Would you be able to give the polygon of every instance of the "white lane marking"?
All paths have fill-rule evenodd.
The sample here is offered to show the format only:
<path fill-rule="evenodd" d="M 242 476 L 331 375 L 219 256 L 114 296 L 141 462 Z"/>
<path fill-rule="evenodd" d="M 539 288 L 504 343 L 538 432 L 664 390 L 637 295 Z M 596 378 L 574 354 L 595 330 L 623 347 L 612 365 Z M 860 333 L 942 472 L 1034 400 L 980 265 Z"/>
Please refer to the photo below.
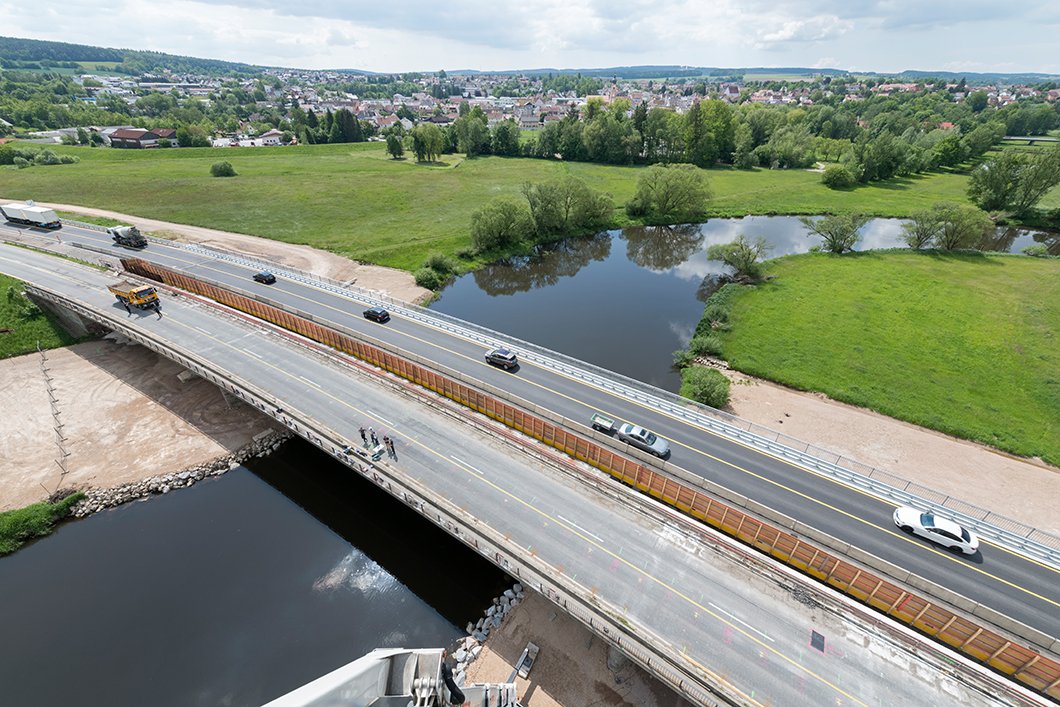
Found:
<path fill-rule="evenodd" d="M 299 376 L 299 378 L 313 386 L 319 388 L 320 386 L 311 380 L 303 376 Z"/>
<path fill-rule="evenodd" d="M 760 631 L 749 624 L 737 618 L 730 612 L 710 602 L 709 605 L 721 613 L 724 614 L 734 621 L 742 624 L 750 630 L 755 632 L 774 643 L 774 639 L 770 637 L 762 631 Z"/>
<path fill-rule="evenodd" d="M 451 455 L 451 459 L 464 466 L 481 476 L 484 476 L 482 472 L 477 469 L 466 462 L 456 457 Z"/>
<path fill-rule="evenodd" d="M 370 410 L 365 411 L 370 415 L 378 419 L 384 423 L 392 427 L 394 426 L 394 424 L 376 413 Z"/>
<path fill-rule="evenodd" d="M 562 521 L 577 529 L 583 533 L 593 538 L 602 544 L 603 542 L 602 538 L 592 533 L 581 527 L 569 520 L 561 516 L 556 515 L 558 519 Z"/>
<path fill-rule="evenodd" d="M 243 350 L 247 353 L 259 359 L 262 359 L 262 356 L 256 353 L 245 348 L 241 349 Z"/>
<path fill-rule="evenodd" d="M 195 328 L 197 329 L 201 332 L 208 335 L 212 335 L 212 332 L 206 330 L 201 328 L 201 327 L 196 326 Z"/>

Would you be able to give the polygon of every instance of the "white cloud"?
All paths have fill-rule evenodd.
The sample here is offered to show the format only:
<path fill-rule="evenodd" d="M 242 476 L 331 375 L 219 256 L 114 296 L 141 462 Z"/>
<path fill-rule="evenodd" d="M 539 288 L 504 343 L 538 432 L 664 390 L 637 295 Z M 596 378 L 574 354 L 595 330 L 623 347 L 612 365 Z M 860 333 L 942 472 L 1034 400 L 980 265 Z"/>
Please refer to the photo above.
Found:
<path fill-rule="evenodd" d="M 366 4 L 327 0 L 290 3 L 277 0 L 175 0 L 157 5 L 123 1 L 101 5 L 59 0 L 30 5 L 0 1 L 4 35 L 299 68 L 358 68 L 382 72 L 474 69 L 589 68 L 645 64 L 738 67 L 765 66 L 860 67 L 879 72 L 973 66 L 977 61 L 985 70 L 1042 71 L 1057 65 L 1054 42 L 1041 33 L 1060 20 L 1060 5 L 1039 0 L 1007 5 L 985 0 L 780 0 L 545 0 L 537 4 L 499 0 L 474 0 L 449 4 L 420 0 Z"/>

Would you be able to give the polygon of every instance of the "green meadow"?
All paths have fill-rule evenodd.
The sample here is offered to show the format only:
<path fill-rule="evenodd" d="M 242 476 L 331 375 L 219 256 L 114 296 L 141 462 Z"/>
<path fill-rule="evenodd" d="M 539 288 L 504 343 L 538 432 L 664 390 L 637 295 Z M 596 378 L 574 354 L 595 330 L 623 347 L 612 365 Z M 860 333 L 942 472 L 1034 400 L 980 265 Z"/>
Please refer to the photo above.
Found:
<path fill-rule="evenodd" d="M 237 232 L 317 247 L 353 258 L 409 270 L 417 269 L 432 250 L 448 254 L 470 243 L 470 213 L 497 195 L 508 194 L 521 198 L 520 185 L 572 174 L 613 195 L 618 209 L 615 227 L 628 224 L 620 207 L 634 194 L 638 177 L 643 168 L 501 157 L 466 158 L 450 154 L 431 164 L 389 159 L 381 143 L 263 148 L 210 148 L 139 150 L 56 146 L 56 152 L 79 155 L 81 163 L 24 169 L 0 168 L 0 196 L 9 199 L 25 199 L 103 208 L 144 217 Z M 965 201 L 966 175 L 943 173 L 905 178 L 834 192 L 820 184 L 820 173 L 797 170 L 740 170 L 720 168 L 708 172 L 714 195 L 710 217 L 735 217 L 753 214 L 806 214 L 858 210 L 877 216 L 899 217 L 938 200 Z M 217 160 L 231 161 L 239 175 L 233 178 L 212 178 L 209 167 Z"/>
<path fill-rule="evenodd" d="M 724 355 L 735 368 L 803 390 L 820 391 L 833 398 L 963 438 L 975 440 L 1022 456 L 1038 457 L 1060 466 L 1060 260 L 1008 255 L 891 250 L 837 255 L 820 253 L 781 257 L 769 263 L 769 273 L 777 278 L 744 291 L 734 302 L 731 331 L 723 333 Z"/>

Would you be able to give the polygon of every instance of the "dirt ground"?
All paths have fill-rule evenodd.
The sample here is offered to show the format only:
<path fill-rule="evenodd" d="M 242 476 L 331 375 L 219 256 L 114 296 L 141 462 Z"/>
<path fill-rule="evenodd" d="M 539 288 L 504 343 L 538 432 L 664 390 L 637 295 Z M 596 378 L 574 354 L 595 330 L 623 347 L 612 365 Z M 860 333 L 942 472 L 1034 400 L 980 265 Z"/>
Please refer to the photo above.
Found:
<path fill-rule="evenodd" d="M 185 369 L 139 345 L 122 345 L 106 339 L 46 352 L 47 373 L 51 379 L 62 429 L 68 474 L 62 476 L 51 404 L 38 354 L 0 360 L 0 481 L 0 512 L 45 500 L 58 487 L 106 487 L 172 472 L 234 452 L 252 441 L 253 436 L 274 426 L 272 420 L 246 405 L 230 408 L 215 385 L 193 376 L 185 382 L 177 376 Z"/>
<path fill-rule="evenodd" d="M 468 668 L 466 682 L 506 682 L 529 641 L 538 646 L 540 651 L 526 679 L 516 677 L 520 703 L 528 707 L 586 707 L 595 706 L 686 707 L 689 703 L 630 661 L 613 673 L 607 668 L 607 644 L 594 636 L 581 624 L 535 592 L 528 590 L 525 600 L 511 611 L 499 628 L 493 629 L 480 655 Z"/>
<path fill-rule="evenodd" d="M 725 412 L 880 469 L 954 497 L 1054 534 L 1060 533 L 1060 469 L 1035 460 L 1014 457 L 980 444 L 958 439 L 864 409 L 837 402 L 821 394 L 802 392 L 728 371 L 733 382 L 731 401 Z"/>
<path fill-rule="evenodd" d="M 849 457 L 955 497 L 1053 533 L 1060 533 L 1060 470 L 1033 460 L 1015 458 L 978 444 L 957 439 L 868 411 L 830 400 L 823 395 L 801 392 L 727 371 L 733 381 L 732 400 L 726 411 L 746 420 Z M 57 204 L 43 204 L 51 208 L 114 218 L 137 225 L 141 230 L 207 244 L 275 260 L 286 265 L 347 282 L 355 278 L 357 284 L 407 301 L 424 300 L 431 293 L 416 286 L 409 272 L 357 264 L 339 256 L 304 246 L 287 244 L 249 236 L 138 218 L 108 211 Z M 17 439 L 5 433 L 0 450 L 14 452 Z M 0 509 L 12 492 L 0 475 Z M 166 436 L 159 436 L 155 458 L 165 458 Z M 52 428 L 50 419 L 38 419 L 31 424 L 42 430 Z M 14 410 L 6 406 L 0 413 L 0 423 L 4 423 Z M 0 382 L 0 391 L 11 391 L 6 374 Z M 5 424 L 5 429 L 24 429 L 27 423 L 17 421 L 14 427 Z M 100 471 L 95 473 L 101 484 L 111 472 Z M 208 424 L 199 428 L 209 437 Z M 4 454 L 3 459 L 16 459 L 15 454 Z M 0 470 L 12 464 L 0 460 Z M 115 376 L 120 380 L 123 373 L 115 368 Z M 44 460 L 50 458 L 50 451 L 41 453 Z M 14 363 L 2 362 L 0 370 Z"/>
<path fill-rule="evenodd" d="M 201 379 L 180 379 L 181 367 L 141 347 L 103 340 L 47 353 L 47 363 L 61 414 L 69 474 L 62 480 L 57 463 L 52 411 L 37 355 L 0 360 L 0 511 L 43 500 L 58 484 L 106 486 L 176 471 L 234 451 L 274 424 L 250 407 L 228 408 L 219 390 Z M 827 399 L 727 372 L 735 383 L 727 412 L 1054 533 L 1060 533 L 1060 470 L 999 452 Z M 606 647 L 572 619 L 555 611 L 546 600 L 529 591 L 525 602 L 515 609 L 490 639 L 481 657 L 469 667 L 468 681 L 506 680 L 528 640 L 540 645 L 542 654 L 518 692 L 529 707 L 609 705 L 682 705 L 686 702 L 631 664 L 612 674 L 606 667 Z M 137 225 L 142 231 L 168 234 L 245 253 L 376 290 L 407 301 L 422 299 L 429 292 L 416 287 L 409 273 L 359 264 L 307 247 L 63 205 L 47 204 L 51 208 L 112 217 Z"/>
<path fill-rule="evenodd" d="M 277 263 L 368 289 L 411 303 L 420 304 L 429 300 L 432 295 L 430 290 L 417 286 L 411 273 L 391 268 L 357 263 L 344 257 L 302 245 L 289 244 L 246 235 L 131 216 L 105 210 L 68 205 L 37 202 L 40 206 L 68 212 L 115 219 L 135 226 L 146 234 L 182 242 L 191 242 L 214 246 L 271 260 Z"/>

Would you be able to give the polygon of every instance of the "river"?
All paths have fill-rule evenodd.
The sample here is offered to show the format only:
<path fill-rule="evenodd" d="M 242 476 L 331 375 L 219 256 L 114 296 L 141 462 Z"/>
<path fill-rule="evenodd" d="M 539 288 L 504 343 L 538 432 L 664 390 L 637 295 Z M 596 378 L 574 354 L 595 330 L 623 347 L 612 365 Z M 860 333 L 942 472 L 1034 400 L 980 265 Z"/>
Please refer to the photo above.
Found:
<path fill-rule="evenodd" d="M 395 500 L 298 438 L 272 456 L 186 489 L 123 506 L 63 525 L 57 532 L 0 561 L 0 703 L 9 704 L 131 706 L 260 705 L 377 647 L 439 647 L 462 635 L 464 623 L 477 619 L 493 597 L 509 586 L 502 572 Z"/>
<path fill-rule="evenodd" d="M 305 442 L 295 438 L 274 455 L 192 487 L 117 508 L 60 527 L 57 532 L 0 561 L 0 692 L 4 704 L 166 705 L 258 705 L 381 646 L 444 646 L 459 635 L 510 581 L 491 564 Z M 688 226 L 633 228 L 549 244 L 535 255 L 484 268 L 449 285 L 434 308 L 586 360 L 673 391 L 680 382 L 670 365 L 673 351 L 686 346 L 723 268 L 705 258 L 708 245 L 761 234 L 777 246 L 774 255 L 804 252 L 813 244 L 793 218 L 758 217 Z M 901 223 L 881 220 L 867 226 L 863 248 L 894 247 Z M 998 235 L 995 248 L 1016 250 L 1034 241 L 1029 234 L 1012 232 Z M 1048 240 L 1052 253 L 1060 252 L 1060 239 Z"/>
<path fill-rule="evenodd" d="M 731 242 L 741 233 L 750 237 L 763 236 L 774 246 L 771 257 L 806 252 L 821 239 L 808 236 L 796 217 L 759 217 L 720 219 L 701 224 L 629 228 L 543 245 L 535 255 L 515 258 L 487 266 L 449 282 L 431 308 L 574 357 L 675 393 L 680 389 L 680 375 L 672 365 L 674 351 L 686 348 L 703 312 L 703 302 L 713 292 L 726 269 L 720 262 L 706 260 L 709 245 Z M 1047 245 L 1051 254 L 1060 255 L 1060 235 L 1002 227 L 981 244 L 980 249 L 1017 252 L 1036 241 Z M 902 220 L 876 219 L 865 226 L 859 250 L 905 247 L 900 239 Z"/>

